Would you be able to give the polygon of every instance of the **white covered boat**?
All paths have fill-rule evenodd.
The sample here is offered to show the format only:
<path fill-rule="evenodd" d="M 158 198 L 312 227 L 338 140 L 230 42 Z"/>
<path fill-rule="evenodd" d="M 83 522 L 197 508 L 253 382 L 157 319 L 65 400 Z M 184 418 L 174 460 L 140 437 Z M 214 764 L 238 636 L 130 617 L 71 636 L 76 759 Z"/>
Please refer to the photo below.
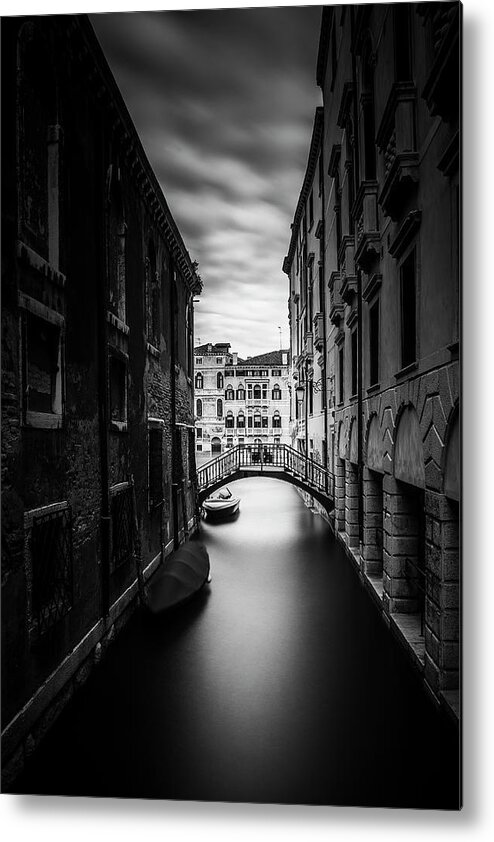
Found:
<path fill-rule="evenodd" d="M 240 498 L 232 494 L 228 487 L 223 487 L 208 497 L 203 504 L 203 510 L 204 514 L 207 519 L 220 519 L 229 517 L 233 515 L 239 510 Z"/>

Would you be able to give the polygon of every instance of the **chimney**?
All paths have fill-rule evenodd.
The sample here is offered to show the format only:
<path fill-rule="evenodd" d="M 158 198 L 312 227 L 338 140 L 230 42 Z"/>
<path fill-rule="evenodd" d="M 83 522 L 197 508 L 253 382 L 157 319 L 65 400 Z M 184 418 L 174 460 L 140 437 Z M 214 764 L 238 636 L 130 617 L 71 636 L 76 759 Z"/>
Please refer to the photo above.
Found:
<path fill-rule="evenodd" d="M 288 352 L 286 351 L 282 351 L 282 365 L 288 365 Z"/>
<path fill-rule="evenodd" d="M 233 361 L 233 365 L 236 366 L 238 361 L 238 352 L 234 352 L 232 353 Z"/>

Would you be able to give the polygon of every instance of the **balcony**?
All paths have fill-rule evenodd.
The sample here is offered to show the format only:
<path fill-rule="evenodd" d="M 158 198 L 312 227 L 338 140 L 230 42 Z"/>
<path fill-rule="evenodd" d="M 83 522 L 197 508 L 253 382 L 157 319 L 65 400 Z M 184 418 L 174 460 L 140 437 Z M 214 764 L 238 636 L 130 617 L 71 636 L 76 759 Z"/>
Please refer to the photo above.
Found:
<path fill-rule="evenodd" d="M 304 338 L 305 342 L 305 346 L 304 350 L 307 357 L 313 357 L 313 336 L 312 332 L 306 332 Z"/>
<path fill-rule="evenodd" d="M 340 289 L 340 293 L 341 297 L 346 304 L 350 306 L 352 305 L 356 295 L 357 295 L 357 280 L 356 276 L 351 276 L 349 275 L 344 277 L 344 279 Z"/>
<path fill-rule="evenodd" d="M 333 325 L 338 326 L 344 314 L 344 306 L 341 300 L 339 289 L 341 278 L 340 272 L 335 271 L 331 273 L 328 284 L 329 294 L 329 319 Z"/>
<path fill-rule="evenodd" d="M 338 259 L 340 270 L 343 275 L 355 275 L 355 237 L 352 233 L 351 235 L 346 235 L 342 237 L 338 253 Z"/>
<path fill-rule="evenodd" d="M 316 313 L 313 320 L 314 327 L 313 340 L 314 345 L 317 350 L 323 347 L 324 343 L 324 321 L 322 313 Z"/>
<path fill-rule="evenodd" d="M 374 262 L 380 255 L 380 239 L 378 219 L 378 207 L 377 202 L 378 186 L 377 181 L 362 181 L 352 211 L 352 215 L 355 221 L 356 233 L 356 244 L 355 263 L 367 273 Z"/>
<path fill-rule="evenodd" d="M 406 202 L 418 179 L 418 154 L 415 137 L 416 88 L 412 82 L 398 82 L 392 86 L 376 138 L 376 142 L 383 157 L 384 165 L 384 182 L 379 198 L 379 202 L 385 214 L 396 221 L 400 214 L 400 210 Z"/>

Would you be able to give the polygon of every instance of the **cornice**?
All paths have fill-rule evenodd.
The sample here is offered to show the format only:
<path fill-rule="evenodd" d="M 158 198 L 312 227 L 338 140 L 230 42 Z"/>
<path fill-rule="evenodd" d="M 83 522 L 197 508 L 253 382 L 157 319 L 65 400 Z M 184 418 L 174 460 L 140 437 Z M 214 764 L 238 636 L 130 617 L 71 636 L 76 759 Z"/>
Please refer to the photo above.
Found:
<path fill-rule="evenodd" d="M 324 112 L 323 107 L 317 107 L 316 109 L 307 166 L 304 179 L 291 228 L 292 232 L 288 252 L 283 262 L 283 270 L 288 276 L 290 271 L 295 251 L 299 228 L 305 205 L 314 179 L 315 169 L 321 145 L 324 120 Z"/>
<path fill-rule="evenodd" d="M 128 169 L 146 203 L 149 212 L 162 232 L 165 240 L 175 258 L 185 283 L 192 293 L 197 294 L 202 290 L 202 283 L 195 270 L 188 251 L 166 201 L 159 183 L 146 155 L 134 124 L 87 15 L 81 14 L 69 18 L 67 30 L 69 37 L 77 43 L 79 60 L 87 64 L 90 69 L 86 76 L 94 91 L 96 97 L 110 115 L 110 124 L 120 146 L 122 156 L 126 159 Z"/>
<path fill-rule="evenodd" d="M 401 225 L 395 237 L 389 246 L 389 252 L 393 258 L 398 259 L 411 241 L 420 226 L 422 213 L 421 211 L 416 209 L 408 213 Z"/>

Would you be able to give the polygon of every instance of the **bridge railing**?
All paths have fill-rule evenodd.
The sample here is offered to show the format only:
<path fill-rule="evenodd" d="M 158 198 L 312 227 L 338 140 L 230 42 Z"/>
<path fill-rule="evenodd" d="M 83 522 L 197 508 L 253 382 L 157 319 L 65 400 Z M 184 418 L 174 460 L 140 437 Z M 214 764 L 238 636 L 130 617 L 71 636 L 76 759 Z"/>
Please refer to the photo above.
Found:
<path fill-rule="evenodd" d="M 262 472 L 271 468 L 277 468 L 290 473 L 307 483 L 309 494 L 311 486 L 332 498 L 334 494 L 334 484 L 332 474 L 324 467 L 288 445 L 282 444 L 246 444 L 233 447 L 204 465 L 197 470 L 198 490 L 203 490 L 242 469 L 251 468 Z"/>

